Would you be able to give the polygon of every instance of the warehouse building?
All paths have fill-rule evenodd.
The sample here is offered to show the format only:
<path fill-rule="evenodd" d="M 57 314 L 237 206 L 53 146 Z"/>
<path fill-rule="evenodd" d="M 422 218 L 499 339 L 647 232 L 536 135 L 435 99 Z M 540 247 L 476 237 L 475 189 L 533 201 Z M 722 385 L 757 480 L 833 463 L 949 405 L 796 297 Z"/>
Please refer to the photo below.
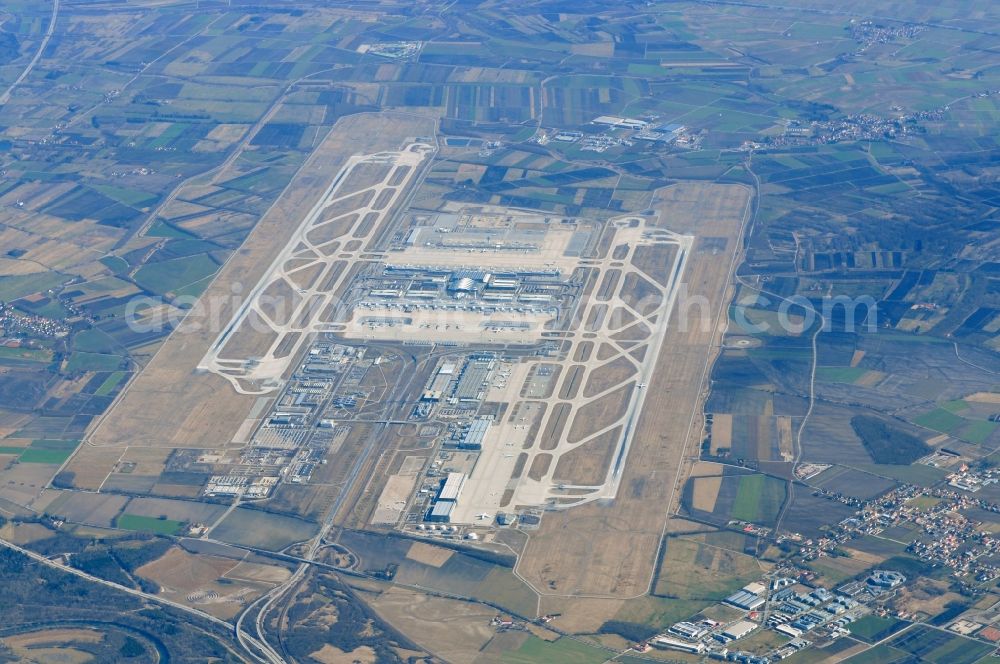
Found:
<path fill-rule="evenodd" d="M 731 625 L 722 631 L 719 636 L 723 637 L 723 641 L 736 641 L 752 633 L 758 626 L 758 624 L 747 620 L 742 620 Z"/>
<path fill-rule="evenodd" d="M 754 611 L 765 603 L 765 599 L 759 595 L 745 590 L 740 590 L 725 599 L 725 603 L 740 609 L 748 611 Z"/>

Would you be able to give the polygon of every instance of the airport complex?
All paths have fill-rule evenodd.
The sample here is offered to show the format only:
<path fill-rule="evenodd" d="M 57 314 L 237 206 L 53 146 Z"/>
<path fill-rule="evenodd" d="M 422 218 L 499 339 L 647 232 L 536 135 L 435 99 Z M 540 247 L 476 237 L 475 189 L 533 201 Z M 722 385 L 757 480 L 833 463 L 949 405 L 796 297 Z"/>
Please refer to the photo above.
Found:
<path fill-rule="evenodd" d="M 398 152 L 352 157 L 203 358 L 199 368 L 225 377 L 239 393 L 258 396 L 257 405 L 233 440 L 239 453 L 197 455 L 183 450 L 170 463 L 179 468 L 196 466 L 211 473 L 205 495 L 265 499 L 278 483 L 308 483 L 316 467 L 349 439 L 353 426 L 409 422 L 419 427 L 420 450 L 387 477 L 369 523 L 427 533 L 456 531 L 455 523 L 482 528 L 520 523 L 529 527 L 546 511 L 615 497 L 637 420 L 694 238 L 665 230 L 650 216 L 626 216 L 604 223 L 513 208 L 458 206 L 434 213 L 409 210 L 390 216 L 428 152 L 428 144 L 414 141 Z M 404 376 L 382 370 L 406 355 L 420 358 L 420 374 Z"/>

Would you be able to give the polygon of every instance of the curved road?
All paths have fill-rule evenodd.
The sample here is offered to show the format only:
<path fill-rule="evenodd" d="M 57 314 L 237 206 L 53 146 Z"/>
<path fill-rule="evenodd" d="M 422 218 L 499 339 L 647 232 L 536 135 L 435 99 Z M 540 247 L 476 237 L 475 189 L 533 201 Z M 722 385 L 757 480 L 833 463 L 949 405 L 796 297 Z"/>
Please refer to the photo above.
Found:
<path fill-rule="evenodd" d="M 232 631 L 233 627 L 230 623 L 207 613 L 162 597 L 131 588 L 97 577 L 78 569 L 57 563 L 42 555 L 2 539 L 0 539 L 0 545 L 26 556 L 37 562 L 84 579 L 128 594 L 137 597 L 182 611 L 199 617 L 221 627 L 227 632 Z M 267 653 L 271 649 L 251 637 L 244 635 L 239 640 L 252 658 L 258 661 L 271 661 L 279 664 L 284 661 L 280 659 L 274 660 L 265 660 L 256 655 L 255 650 Z"/>

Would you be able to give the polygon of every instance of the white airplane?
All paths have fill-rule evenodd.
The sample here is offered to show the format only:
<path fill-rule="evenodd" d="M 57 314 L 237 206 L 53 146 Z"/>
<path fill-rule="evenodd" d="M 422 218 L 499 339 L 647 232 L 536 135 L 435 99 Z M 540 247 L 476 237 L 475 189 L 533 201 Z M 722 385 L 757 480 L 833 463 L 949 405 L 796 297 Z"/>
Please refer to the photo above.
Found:
<path fill-rule="evenodd" d="M 476 517 L 480 520 L 488 519 L 492 517 L 492 515 L 488 513 L 481 513 Z"/>
<path fill-rule="evenodd" d="M 638 389 L 642 389 L 646 387 L 646 384 L 644 383 L 639 383 L 637 386 Z"/>

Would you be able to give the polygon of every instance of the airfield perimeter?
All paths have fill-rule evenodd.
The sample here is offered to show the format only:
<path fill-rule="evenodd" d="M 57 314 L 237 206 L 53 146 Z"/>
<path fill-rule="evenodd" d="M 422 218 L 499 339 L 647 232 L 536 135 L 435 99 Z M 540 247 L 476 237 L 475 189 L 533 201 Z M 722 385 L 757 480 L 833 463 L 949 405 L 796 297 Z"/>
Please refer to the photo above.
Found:
<path fill-rule="evenodd" d="M 748 213 L 749 191 L 741 186 L 687 181 L 658 191 L 655 205 L 660 223 L 676 232 L 697 236 L 685 270 L 688 299 L 703 295 L 710 304 L 710 311 L 691 310 L 687 326 L 678 325 L 679 308 L 668 325 L 617 498 L 610 503 L 594 502 L 566 511 L 547 514 L 539 530 L 531 534 L 515 571 L 542 596 L 542 611 L 587 615 L 586 599 L 565 599 L 574 595 L 623 600 L 647 593 L 664 527 L 683 473 L 685 454 L 696 453 L 702 432 L 698 416 L 707 388 L 707 370 L 727 320 L 724 314 L 730 297 L 731 275 L 739 254 L 744 222 Z"/>
<path fill-rule="evenodd" d="M 519 553 L 515 573 L 541 597 L 540 609 L 587 622 L 606 616 L 610 606 L 647 593 L 687 456 L 697 450 L 708 368 L 720 337 L 749 204 L 749 189 L 736 185 L 686 181 L 656 191 L 653 214 L 620 217 L 599 227 L 590 221 L 512 210 L 458 207 L 444 212 L 447 222 L 410 219 L 409 233 L 394 225 L 419 182 L 435 129 L 430 121 L 404 116 L 359 114 L 338 123 L 189 315 L 66 466 L 76 487 L 97 491 L 122 463 L 137 475 L 157 475 L 176 448 L 232 454 L 268 430 L 262 422 L 281 419 L 274 403 L 290 403 L 284 380 L 308 370 L 300 357 L 315 332 L 331 333 L 306 356 L 337 352 L 342 367 L 376 367 L 389 397 L 374 417 L 340 411 L 335 420 L 309 419 L 304 432 L 331 425 L 353 440 L 380 438 L 379 447 L 417 469 L 426 494 L 440 475 L 430 463 L 435 452 L 448 461 L 457 430 L 485 417 L 497 422 L 465 471 L 469 483 L 451 518 L 467 536 L 478 533 Z M 337 501 L 327 524 L 398 528 L 419 537 L 415 524 L 431 507 L 416 494 L 417 476 L 405 480 L 378 465 L 359 487 L 355 470 L 340 493 L 355 502 Z M 466 308 L 443 329 L 429 331 L 435 316 L 422 317 L 423 305 L 371 298 L 412 271 L 403 298 L 438 272 L 450 295 L 444 308 Z M 456 395 L 448 408 L 415 381 L 431 384 L 456 355 L 463 372 L 478 361 L 489 364 L 481 393 L 464 412 Z M 564 293 L 543 308 L 487 306 L 481 323 L 474 302 L 505 279 L 523 288 Z M 430 456 L 399 457 L 418 441 L 403 435 L 408 421 L 425 421 L 442 431 Z M 505 510 L 523 513 L 546 509 L 539 527 L 491 532 L 489 521 Z M 473 251 L 460 243 L 485 234 L 489 242 L 536 238 L 543 252 L 532 258 L 495 243 Z M 528 394 L 541 365 L 557 367 L 548 396 Z M 402 353 L 424 358 L 405 376 L 393 376 L 395 359 Z M 272 310 L 261 295 L 272 291 L 278 301 L 295 303 L 294 313 Z M 399 242 L 422 228 L 436 239 L 415 245 Z M 519 263 L 526 276 L 495 279 Z M 352 308 L 331 314 L 335 296 Z M 437 415 L 414 417 L 420 403 Z M 374 504 L 381 491 L 396 504 Z M 257 316 L 269 324 L 241 327 Z M 331 450 L 332 467 L 346 463 Z M 308 467 L 308 449 L 295 457 Z M 467 329 L 487 328 L 466 339 Z M 379 355 L 358 364 L 366 352 Z M 476 360 L 478 351 L 496 359 Z M 469 269 L 488 266 L 480 276 Z"/>
<path fill-rule="evenodd" d="M 394 150 L 408 138 L 434 135 L 434 122 L 411 115 L 390 113 L 352 115 L 339 120 L 238 251 L 229 260 L 186 319 L 184 332 L 172 334 L 137 378 L 119 397 L 66 466 L 77 488 L 98 489 L 118 462 L 128 458 L 129 448 L 139 449 L 134 460 L 140 464 L 138 471 L 156 474 L 174 447 L 221 448 L 227 447 L 257 402 L 257 397 L 236 393 L 225 379 L 216 374 L 194 371 L 216 338 L 218 321 L 230 321 L 241 294 L 259 280 L 302 219 L 302 210 L 308 210 L 329 186 L 331 179 L 354 154 Z M 211 303 L 213 311 L 206 311 L 203 304 Z"/>

